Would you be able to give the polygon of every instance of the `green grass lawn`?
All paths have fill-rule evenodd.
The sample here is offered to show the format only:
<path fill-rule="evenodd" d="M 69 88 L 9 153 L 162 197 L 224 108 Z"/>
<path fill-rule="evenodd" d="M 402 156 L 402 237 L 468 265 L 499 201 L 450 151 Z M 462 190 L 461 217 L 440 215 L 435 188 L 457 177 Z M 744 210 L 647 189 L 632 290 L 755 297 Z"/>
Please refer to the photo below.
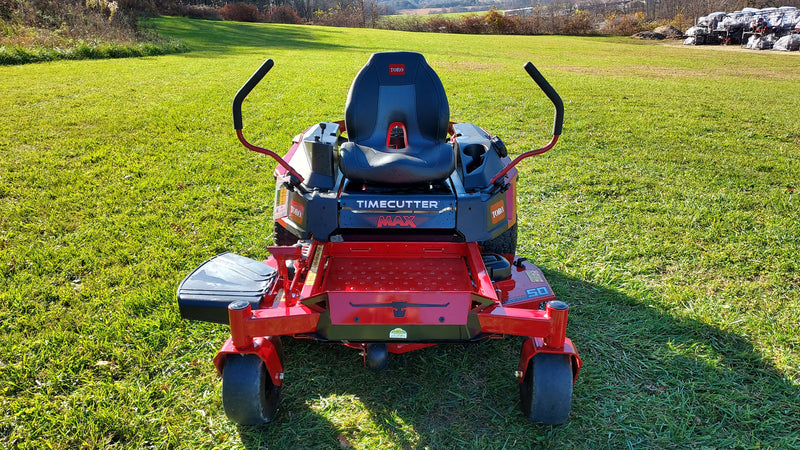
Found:
<path fill-rule="evenodd" d="M 660 45 L 618 38 L 471 36 L 167 19 L 155 20 L 159 32 L 187 42 L 192 53 L 120 60 L 67 61 L 0 68 L 0 446 L 12 448 L 526 448 L 530 447 L 577 448 L 796 448 L 800 446 L 800 197 L 800 123 L 797 116 L 800 56 L 791 54 Z M 394 357 L 387 372 L 368 372 L 357 351 L 285 338 L 287 372 L 281 409 L 275 423 L 255 428 L 235 426 L 224 417 L 212 357 L 227 336 L 226 327 L 180 320 L 174 295 L 178 282 L 202 261 L 224 250 L 263 259 L 270 241 L 273 161 L 239 147 L 232 129 L 230 104 L 235 91 L 267 56 L 277 65 L 244 105 L 245 131 L 251 141 L 284 152 L 293 136 L 317 121 L 341 119 L 349 84 L 372 52 L 401 49 L 423 52 L 448 91 L 452 120 L 473 122 L 503 138 L 513 155 L 548 142 L 553 108 L 526 75 L 521 64 L 532 60 L 562 95 L 566 109 L 563 139 L 553 151 L 522 164 L 519 254 L 543 268 L 558 296 L 572 305 L 568 332 L 585 361 L 575 389 L 570 421 L 561 427 L 538 426 L 522 418 L 514 376 L 521 341 L 512 338 L 469 346 L 440 346 Z"/>

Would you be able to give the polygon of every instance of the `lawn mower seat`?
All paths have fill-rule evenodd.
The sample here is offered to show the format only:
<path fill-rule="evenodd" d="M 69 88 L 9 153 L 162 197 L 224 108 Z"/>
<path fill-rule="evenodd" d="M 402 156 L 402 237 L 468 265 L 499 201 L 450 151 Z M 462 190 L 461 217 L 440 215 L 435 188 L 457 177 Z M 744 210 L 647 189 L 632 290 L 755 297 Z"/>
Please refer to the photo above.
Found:
<path fill-rule="evenodd" d="M 390 185 L 434 183 L 446 179 L 455 168 L 455 155 L 452 146 L 446 142 L 449 123 L 449 107 L 444 89 L 439 78 L 421 54 L 408 52 L 384 52 L 373 54 L 355 78 L 349 92 L 345 112 L 345 124 L 348 140 L 340 148 L 339 165 L 344 175 L 350 179 L 361 182 Z"/>

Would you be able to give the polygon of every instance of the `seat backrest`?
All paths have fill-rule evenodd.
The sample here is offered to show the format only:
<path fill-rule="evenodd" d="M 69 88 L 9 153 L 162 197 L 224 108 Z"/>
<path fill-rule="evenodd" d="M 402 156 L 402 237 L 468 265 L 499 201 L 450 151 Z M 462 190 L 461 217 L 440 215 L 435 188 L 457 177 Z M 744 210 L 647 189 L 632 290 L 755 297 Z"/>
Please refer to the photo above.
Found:
<path fill-rule="evenodd" d="M 440 144 L 445 142 L 449 125 L 449 107 L 443 86 L 438 76 L 427 63 L 422 54 L 410 52 L 383 52 L 373 54 L 354 80 L 349 91 L 345 111 L 345 123 L 348 139 L 353 142 L 375 148 L 387 149 L 387 135 L 392 124 L 401 123 L 406 127 L 407 141 L 410 146 Z"/>

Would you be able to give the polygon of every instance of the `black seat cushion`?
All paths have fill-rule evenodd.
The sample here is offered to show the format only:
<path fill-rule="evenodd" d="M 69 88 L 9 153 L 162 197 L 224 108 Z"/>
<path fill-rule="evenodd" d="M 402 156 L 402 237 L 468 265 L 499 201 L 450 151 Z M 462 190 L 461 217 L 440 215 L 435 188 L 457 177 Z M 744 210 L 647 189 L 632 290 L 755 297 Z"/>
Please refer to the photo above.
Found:
<path fill-rule="evenodd" d="M 345 176 L 353 180 L 386 184 L 415 184 L 441 181 L 448 177 L 455 167 L 455 156 L 452 146 L 446 142 L 449 120 L 449 108 L 444 90 L 440 80 L 421 54 L 408 52 L 385 52 L 373 54 L 354 80 L 349 92 L 345 113 L 345 125 L 349 141 L 340 146 L 340 167 Z M 405 127 L 407 145 L 403 148 L 389 148 L 387 141 L 390 125 L 401 122 Z"/>

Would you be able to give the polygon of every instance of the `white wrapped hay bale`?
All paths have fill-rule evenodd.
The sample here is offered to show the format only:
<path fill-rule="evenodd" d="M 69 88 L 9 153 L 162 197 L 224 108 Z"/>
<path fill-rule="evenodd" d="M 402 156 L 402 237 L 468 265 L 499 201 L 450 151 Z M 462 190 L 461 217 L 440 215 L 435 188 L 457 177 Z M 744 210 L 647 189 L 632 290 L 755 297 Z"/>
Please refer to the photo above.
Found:
<path fill-rule="evenodd" d="M 771 34 L 770 35 L 762 36 L 754 35 L 749 37 L 746 47 L 748 49 L 767 50 L 773 48 L 775 41 L 775 36 Z"/>
<path fill-rule="evenodd" d="M 775 42 L 773 46 L 773 50 L 784 51 L 796 51 L 800 50 L 800 35 L 794 34 L 790 34 L 782 37 Z"/>

